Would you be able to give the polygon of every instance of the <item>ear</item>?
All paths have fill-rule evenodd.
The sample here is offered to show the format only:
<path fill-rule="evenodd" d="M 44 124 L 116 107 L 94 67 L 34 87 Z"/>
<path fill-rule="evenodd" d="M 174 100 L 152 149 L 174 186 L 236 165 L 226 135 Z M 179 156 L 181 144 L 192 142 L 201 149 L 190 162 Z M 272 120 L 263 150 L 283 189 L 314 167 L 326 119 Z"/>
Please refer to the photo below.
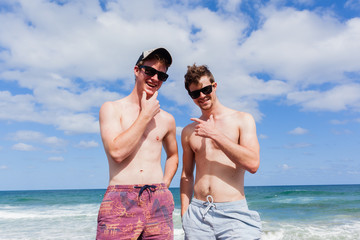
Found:
<path fill-rule="evenodd" d="M 216 91 L 217 86 L 217 82 L 214 82 L 213 85 L 213 87 Z"/>
<path fill-rule="evenodd" d="M 140 69 L 136 64 L 134 67 L 134 73 L 136 77 L 138 73 L 139 73 Z"/>

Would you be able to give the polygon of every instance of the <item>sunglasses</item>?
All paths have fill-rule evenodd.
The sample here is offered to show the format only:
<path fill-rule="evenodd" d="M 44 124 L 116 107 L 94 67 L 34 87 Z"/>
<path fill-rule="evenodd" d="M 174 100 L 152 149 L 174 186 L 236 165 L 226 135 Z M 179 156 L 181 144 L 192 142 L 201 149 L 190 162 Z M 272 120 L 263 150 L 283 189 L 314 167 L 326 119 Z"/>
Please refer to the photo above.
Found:
<path fill-rule="evenodd" d="M 190 92 L 189 90 L 188 92 L 191 98 L 194 99 L 198 98 L 199 97 L 201 92 L 204 94 L 210 94 L 212 91 L 212 86 L 214 85 L 209 85 L 205 87 L 198 90 L 192 91 Z"/>
<path fill-rule="evenodd" d="M 156 74 L 157 74 L 158 78 L 158 80 L 165 82 L 167 80 L 168 76 L 169 75 L 163 72 L 159 71 L 158 71 L 155 69 L 149 66 L 146 66 L 142 65 L 138 67 L 141 69 L 144 69 L 145 74 L 152 77 Z"/>

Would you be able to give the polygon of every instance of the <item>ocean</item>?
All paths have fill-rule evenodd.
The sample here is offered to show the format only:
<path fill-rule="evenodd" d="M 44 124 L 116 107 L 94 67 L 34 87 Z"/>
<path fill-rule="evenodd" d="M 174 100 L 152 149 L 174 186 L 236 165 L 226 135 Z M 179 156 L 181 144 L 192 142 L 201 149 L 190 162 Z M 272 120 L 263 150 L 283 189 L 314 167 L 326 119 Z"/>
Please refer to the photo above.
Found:
<path fill-rule="evenodd" d="M 262 240 L 271 240 L 360 240 L 360 185 L 322 185 L 318 186 L 279 186 L 245 187 L 245 191 L 249 209 L 259 211 L 262 221 L 263 229 Z M 6 240 L 33 239 L 66 240 L 70 239 L 83 240 L 95 239 L 98 211 L 105 189 L 90 190 L 52 190 L 30 191 L 0 191 L 0 239 Z M 175 200 L 174 223 L 174 228 L 175 239 L 184 239 L 181 225 L 179 188 L 170 188 Z"/>

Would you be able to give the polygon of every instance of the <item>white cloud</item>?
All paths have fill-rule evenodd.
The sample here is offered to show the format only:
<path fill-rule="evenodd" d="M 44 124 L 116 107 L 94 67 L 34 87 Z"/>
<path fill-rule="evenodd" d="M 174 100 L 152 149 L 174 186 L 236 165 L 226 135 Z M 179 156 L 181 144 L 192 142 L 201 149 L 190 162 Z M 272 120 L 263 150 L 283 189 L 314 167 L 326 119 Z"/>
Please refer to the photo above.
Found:
<path fill-rule="evenodd" d="M 296 128 L 288 132 L 289 134 L 296 135 L 303 135 L 309 132 L 307 131 L 309 130 L 299 127 Z"/>
<path fill-rule="evenodd" d="M 287 170 L 291 169 L 293 167 L 291 167 L 286 164 L 282 164 L 280 167 L 281 169 L 286 171 Z"/>
<path fill-rule="evenodd" d="M 343 125 L 348 123 L 350 121 L 346 120 L 342 120 L 334 119 L 330 121 L 331 124 L 336 125 Z"/>
<path fill-rule="evenodd" d="M 37 149 L 33 146 L 28 144 L 22 143 L 16 143 L 18 144 L 14 144 L 12 147 L 13 150 L 22 151 L 34 151 Z"/>
<path fill-rule="evenodd" d="M 326 14 L 320 15 L 315 12 L 305 11 L 300 11 L 290 8 L 277 9 L 269 7 L 262 10 L 265 18 L 263 26 L 252 34 L 241 47 L 237 54 L 242 57 L 246 68 L 253 72 L 266 72 L 279 79 L 285 79 L 295 87 L 299 84 L 304 87 L 314 84 L 321 84 L 327 82 L 338 82 L 339 79 L 344 79 L 343 71 L 358 71 L 360 67 L 360 44 L 356 36 L 360 33 L 360 19 L 351 19 L 347 22 L 341 23 L 335 18 Z"/>
<path fill-rule="evenodd" d="M 46 144 L 53 147 L 61 147 L 66 145 L 67 141 L 63 139 L 53 136 L 48 137 L 42 133 L 40 132 L 29 130 L 20 130 L 16 132 L 9 134 L 9 139 L 17 141 L 33 142 Z"/>
<path fill-rule="evenodd" d="M 142 50 L 161 45 L 169 49 L 175 61 L 169 71 L 171 79 L 162 87 L 161 94 L 179 104 L 193 107 L 193 103 L 184 90 L 183 77 L 187 65 L 194 63 L 208 65 L 219 83 L 218 94 L 225 105 L 239 110 L 251 112 L 258 121 L 264 116 L 259 108 L 259 101 L 287 97 L 288 104 L 296 104 L 308 111 L 339 111 L 343 110 L 360 111 L 359 85 L 345 73 L 360 72 L 360 44 L 357 37 L 360 33 L 360 18 L 354 18 L 344 21 L 337 20 L 335 16 L 319 10 L 313 12 L 306 10 L 300 11 L 293 8 L 275 7 L 280 1 L 271 2 L 266 5 L 256 4 L 260 22 L 253 33 L 247 16 L 237 10 L 243 2 L 239 0 L 222 0 L 218 2 L 219 11 L 215 12 L 202 7 L 188 8 L 187 1 L 171 4 L 158 1 L 107 1 L 106 6 L 107 11 L 103 11 L 96 0 L 67 1 L 60 5 L 53 1 L 3 1 L 13 7 L 11 11 L 0 15 L 0 59 L 2 63 L 0 81 L 15 81 L 27 93 L 0 92 L 0 120 L 26 121 L 52 125 L 68 133 L 99 133 L 97 117 L 99 108 L 103 102 L 123 97 L 134 82 L 133 65 Z M 313 0 L 297 0 L 300 5 L 312 5 Z M 268 75 L 269 79 L 256 78 L 261 72 Z M 346 7 L 354 6 L 355 1 L 347 1 Z M 322 89 L 323 84 L 329 84 L 330 88 Z M 120 89 L 113 89 L 116 84 Z"/>
<path fill-rule="evenodd" d="M 49 157 L 48 160 L 51 161 L 64 161 L 64 158 L 60 156 L 52 156 L 54 157 Z"/>
<path fill-rule="evenodd" d="M 292 92 L 288 94 L 288 99 L 294 103 L 301 104 L 304 110 L 309 110 L 316 111 L 320 110 L 327 111 L 336 111 L 353 109 L 359 112 L 360 108 L 360 84 L 349 84 L 335 87 L 327 91 L 323 92 L 311 90 L 313 91 Z"/>
<path fill-rule="evenodd" d="M 332 133 L 335 135 L 348 135 L 353 133 L 352 131 L 348 129 L 343 129 L 345 130 L 332 130 Z"/>
<path fill-rule="evenodd" d="M 44 134 L 41 133 L 36 131 L 28 130 L 21 130 L 14 133 L 10 134 L 9 135 L 12 140 L 19 141 L 40 141 L 44 138 Z"/>
<path fill-rule="evenodd" d="M 344 6 L 347 8 L 353 9 L 355 10 L 359 10 L 360 8 L 360 1 L 358 0 L 347 0 Z"/>
<path fill-rule="evenodd" d="M 99 143 L 94 141 L 80 141 L 76 146 L 76 147 L 83 148 L 94 148 L 99 146 Z"/>
<path fill-rule="evenodd" d="M 263 134 L 260 134 L 259 137 L 259 139 L 268 139 L 268 136 Z"/>
<path fill-rule="evenodd" d="M 6 165 L 1 165 L 0 168 L 0 170 L 4 170 L 8 168 Z"/>

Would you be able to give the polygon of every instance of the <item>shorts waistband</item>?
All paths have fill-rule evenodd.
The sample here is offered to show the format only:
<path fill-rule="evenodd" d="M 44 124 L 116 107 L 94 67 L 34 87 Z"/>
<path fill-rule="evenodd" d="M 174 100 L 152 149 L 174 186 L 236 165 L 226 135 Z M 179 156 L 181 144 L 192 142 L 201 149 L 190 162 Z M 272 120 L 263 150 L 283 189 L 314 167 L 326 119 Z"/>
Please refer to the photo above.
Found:
<path fill-rule="evenodd" d="M 248 209 L 248 207 L 246 199 L 241 200 L 228 202 L 213 202 L 213 203 L 216 207 L 216 209 L 223 209 L 236 208 L 234 207 L 245 209 L 243 208 Z M 192 204 L 198 207 L 202 207 L 206 208 L 207 204 L 208 206 L 208 201 L 204 201 L 196 199 L 197 198 L 192 198 L 191 204 Z"/>
<path fill-rule="evenodd" d="M 134 190 L 134 188 L 137 192 L 139 187 L 140 189 L 146 185 L 151 185 L 156 186 L 156 190 L 167 189 L 165 183 L 158 183 L 156 184 L 142 184 L 124 185 L 109 185 L 107 188 L 108 191 L 119 191 L 130 190 Z"/>

